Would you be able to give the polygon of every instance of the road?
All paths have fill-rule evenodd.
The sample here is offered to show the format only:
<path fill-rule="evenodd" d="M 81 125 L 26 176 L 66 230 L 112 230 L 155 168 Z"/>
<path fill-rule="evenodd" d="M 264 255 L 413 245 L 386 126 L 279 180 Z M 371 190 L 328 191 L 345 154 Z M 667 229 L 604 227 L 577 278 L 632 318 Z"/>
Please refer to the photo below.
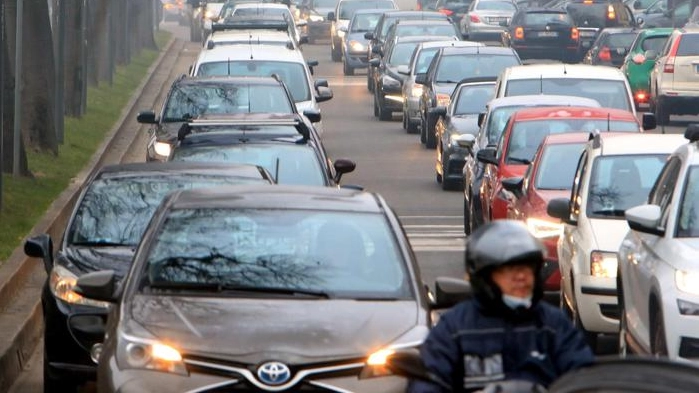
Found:
<path fill-rule="evenodd" d="M 423 281 L 430 286 L 438 276 L 462 277 L 464 273 L 463 258 L 465 239 L 463 232 L 463 201 L 461 191 L 443 191 L 435 179 L 435 151 L 426 149 L 420 144 L 418 135 L 404 133 L 399 115 L 389 122 L 381 122 L 374 117 L 371 96 L 366 87 L 366 75 L 360 72 L 356 76 L 346 77 L 342 75 L 341 63 L 331 63 L 329 45 L 321 44 L 303 46 L 303 50 L 307 60 L 316 59 L 320 64 L 315 70 L 315 78 L 327 78 L 334 93 L 333 99 L 321 105 L 324 125 L 324 144 L 331 158 L 349 158 L 356 161 L 357 169 L 343 178 L 344 184 L 358 184 L 383 195 L 402 220 L 419 261 Z M 42 391 L 42 343 L 27 364 L 27 369 L 9 392 L 13 393 Z M 173 77 L 177 74 L 186 72 L 199 49 L 195 43 L 187 43 L 184 49 L 186 53 L 179 57 Z M 673 117 L 673 124 L 663 130 L 668 133 L 683 133 L 689 122 L 699 122 L 696 116 Z M 143 149 L 133 149 L 125 156 L 124 161 L 143 161 L 145 156 L 145 132 L 141 132 Z M 189 32 L 174 23 L 168 23 L 163 27 L 173 31 L 178 39 L 186 40 Z"/>

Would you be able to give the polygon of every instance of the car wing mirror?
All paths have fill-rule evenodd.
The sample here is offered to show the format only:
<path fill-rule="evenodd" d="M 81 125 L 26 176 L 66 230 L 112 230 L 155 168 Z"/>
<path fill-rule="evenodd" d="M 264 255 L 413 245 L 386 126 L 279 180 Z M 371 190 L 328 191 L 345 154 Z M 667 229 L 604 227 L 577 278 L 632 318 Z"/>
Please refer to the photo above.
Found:
<path fill-rule="evenodd" d="M 302 35 L 299 40 L 299 45 L 306 44 L 310 43 L 309 42 L 309 39 L 307 35 Z"/>
<path fill-rule="evenodd" d="M 523 177 L 510 177 L 508 178 L 504 178 L 502 181 L 503 188 L 508 191 L 509 191 L 515 195 L 515 197 L 520 198 L 523 194 Z"/>
<path fill-rule="evenodd" d="M 553 218 L 557 218 L 564 222 L 571 223 L 570 216 L 570 199 L 566 198 L 554 198 L 548 202 L 547 207 L 547 214 Z"/>
<path fill-rule="evenodd" d="M 335 180 L 334 178 L 335 183 L 339 184 L 342 176 L 343 175 L 354 171 L 356 167 L 356 163 L 352 160 L 344 158 L 339 158 L 341 159 L 337 159 L 333 162 L 333 166 L 336 172 Z"/>
<path fill-rule="evenodd" d="M 406 65 L 399 65 L 396 70 L 398 73 L 402 75 L 406 75 L 406 76 L 410 74 L 410 68 Z"/>
<path fill-rule="evenodd" d="M 319 110 L 315 109 L 307 109 L 303 111 L 303 115 L 307 117 L 312 123 L 316 123 L 321 121 L 321 114 Z"/>
<path fill-rule="evenodd" d="M 438 277 L 435 283 L 435 308 L 449 308 L 463 301 L 473 297 L 473 291 L 470 282 L 461 279 L 450 277 Z"/>
<path fill-rule="evenodd" d="M 476 136 L 472 134 L 462 134 L 457 137 L 455 141 L 459 147 L 468 149 L 472 149 L 474 144 L 476 140 Z"/>
<path fill-rule="evenodd" d="M 496 152 L 495 148 L 485 148 L 478 151 L 476 155 L 477 160 L 483 163 L 487 164 L 498 165 L 498 162 L 496 156 Z"/>
<path fill-rule="evenodd" d="M 314 87 L 317 89 L 319 87 L 329 87 L 329 85 L 327 79 L 326 79 L 318 78 L 320 79 L 316 79 L 314 83 Z"/>
<path fill-rule="evenodd" d="M 335 13 L 333 12 L 329 12 L 327 15 L 327 20 L 330 21 L 334 21 L 336 20 L 335 15 Z"/>
<path fill-rule="evenodd" d="M 427 74 L 425 73 L 417 73 L 415 77 L 415 83 L 422 85 L 426 85 L 427 83 Z"/>
<path fill-rule="evenodd" d="M 436 118 L 440 116 L 444 117 L 447 113 L 447 107 L 443 106 L 436 106 L 438 107 L 430 108 L 428 111 L 428 116 L 433 116 L 432 119 Z"/>
<path fill-rule="evenodd" d="M 478 114 L 477 123 L 478 126 L 481 127 L 485 118 L 486 113 L 484 112 L 482 112 Z"/>
<path fill-rule="evenodd" d="M 116 273 L 112 270 L 102 270 L 85 274 L 79 277 L 73 289 L 74 292 L 89 299 L 114 303 L 119 299 L 115 294 L 117 278 L 116 277 Z"/>
<path fill-rule="evenodd" d="M 137 114 L 137 122 L 144 124 L 155 124 L 158 122 L 155 113 L 152 111 L 143 111 Z"/>
<path fill-rule="evenodd" d="M 661 215 L 662 213 L 660 208 L 658 205 L 650 204 L 645 204 L 630 208 L 625 211 L 625 217 L 631 229 L 634 230 L 659 236 L 663 236 L 665 231 L 660 226 Z"/>
<path fill-rule="evenodd" d="M 364 38 L 368 40 L 373 40 L 374 38 L 374 33 L 372 32 L 367 32 L 364 34 Z"/>
<path fill-rule="evenodd" d="M 327 101 L 333 98 L 333 93 L 331 89 L 327 87 L 321 86 L 320 85 L 317 89 L 318 94 L 316 96 L 316 102 L 319 102 L 318 103 Z"/>
<path fill-rule="evenodd" d="M 53 246 L 51 237 L 47 234 L 41 234 L 27 239 L 24 244 L 24 254 L 30 257 L 42 258 L 45 270 L 46 270 L 47 274 L 50 273 L 53 267 Z"/>

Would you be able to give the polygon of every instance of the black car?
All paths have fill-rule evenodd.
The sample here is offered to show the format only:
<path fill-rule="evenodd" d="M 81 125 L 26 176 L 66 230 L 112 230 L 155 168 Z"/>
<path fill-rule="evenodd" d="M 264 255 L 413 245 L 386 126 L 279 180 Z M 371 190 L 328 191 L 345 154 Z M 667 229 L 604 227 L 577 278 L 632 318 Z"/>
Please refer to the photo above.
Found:
<path fill-rule="evenodd" d="M 662 7 L 652 7 L 656 10 L 649 9 L 647 14 L 646 12 L 642 13 L 637 16 L 638 22 L 645 28 L 670 27 L 678 28 L 683 27 L 688 23 L 693 12 L 693 1 L 685 0 L 687 1 L 676 1 L 675 6 L 669 9 L 660 10 Z M 651 13 L 651 11 L 661 11 L 657 12 Z M 667 6 L 667 2 L 663 5 Z"/>
<path fill-rule="evenodd" d="M 299 20 L 306 20 L 306 26 L 301 29 L 305 30 L 309 43 L 313 43 L 319 39 L 324 40 L 330 37 L 330 33 L 331 21 L 327 20 L 328 13 L 333 12 L 336 7 L 338 0 L 302 0 L 297 7 L 299 14 Z"/>
<path fill-rule="evenodd" d="M 80 277 L 78 284 L 81 293 L 88 297 L 113 302 L 98 371 L 98 391 L 106 393 L 133 389 L 143 392 L 167 391 L 212 392 L 405 392 L 407 380 L 381 367 L 384 358 L 395 348 L 418 347 L 432 325 L 427 291 L 421 281 L 417 260 L 396 214 L 380 195 L 354 190 L 279 185 L 270 188 L 239 186 L 171 193 L 156 212 L 135 255 L 127 283 L 115 291 L 113 272 L 103 271 Z"/>
<path fill-rule="evenodd" d="M 637 27 L 637 21 L 631 9 L 624 2 L 617 0 L 574 0 L 566 3 L 563 7 L 573 20 L 579 31 L 580 51 L 580 58 L 590 49 L 598 34 L 603 28 L 618 27 Z"/>
<path fill-rule="evenodd" d="M 158 117 L 153 110 L 140 112 L 137 117 L 139 123 L 151 124 L 146 155 L 147 161 L 164 161 L 168 156 L 177 138 L 177 133 L 184 122 L 204 115 L 246 113 L 270 113 L 297 114 L 293 98 L 283 82 L 277 77 L 188 77 L 183 75 L 172 84 Z"/>
<path fill-rule="evenodd" d="M 601 31 L 590 49 L 586 54 L 582 62 L 585 64 L 598 65 L 604 65 L 617 67 L 621 67 L 630 48 L 638 34 L 639 30 L 635 28 L 608 28 Z"/>
<path fill-rule="evenodd" d="M 468 9 L 471 4 L 472 0 L 437 0 L 435 7 L 436 11 L 444 14 L 450 18 L 456 26 L 460 26 L 461 19 L 468 13 Z"/>
<path fill-rule="evenodd" d="M 398 20 L 440 20 L 449 21 L 448 17 L 442 13 L 425 11 L 396 11 L 385 11 L 380 18 L 373 32 L 365 33 L 365 38 L 369 40 L 367 48 L 367 57 L 370 61 L 373 58 L 380 58 L 380 54 L 383 50 L 386 35 L 390 27 Z M 367 86 L 368 90 L 373 92 L 375 76 L 371 65 L 368 70 L 367 79 Z"/>
<path fill-rule="evenodd" d="M 446 47 L 438 49 L 426 72 L 417 74 L 414 82 L 423 86 L 423 92 L 420 98 L 419 109 L 421 117 L 421 131 L 420 140 L 428 148 L 432 149 L 436 148 L 437 142 L 435 131 L 435 125 L 439 114 L 432 109 L 438 107 L 445 107 L 449 105 L 452 93 L 455 87 L 462 79 L 480 77 L 497 77 L 501 71 L 508 67 L 521 64 L 519 57 L 513 49 L 493 46 L 483 47 Z"/>
<path fill-rule="evenodd" d="M 578 61 L 579 55 L 579 31 L 566 11 L 546 8 L 524 8 L 517 11 L 514 15 L 510 24 L 502 35 L 503 46 L 512 47 L 522 59 L 554 59 L 573 63 Z"/>
<path fill-rule="evenodd" d="M 278 184 L 310 185 L 315 186 L 335 186 L 339 184 L 342 175 L 355 170 L 355 162 L 345 159 L 338 159 L 333 162 L 328 158 L 320 139 L 308 120 L 299 115 L 284 115 L 252 114 L 209 117 L 189 122 L 180 130 L 177 143 L 173 148 L 169 157 L 169 161 L 208 162 L 222 162 L 259 165 L 268 170 Z"/>
<path fill-rule="evenodd" d="M 260 167 L 249 165 L 234 165 L 217 163 L 138 163 L 109 166 L 100 169 L 85 182 L 55 256 L 51 236 L 45 233 L 25 241 L 25 252 L 28 256 L 42 258 L 48 275 L 42 294 L 42 305 L 44 320 L 44 391 L 60 393 L 75 392 L 77 387 L 87 381 L 96 379 L 96 366 L 91 356 L 91 347 L 83 342 L 100 342 L 102 338 L 84 327 L 90 319 L 72 318 L 83 313 L 106 313 L 107 304 L 83 298 L 73 291 L 78 276 L 95 270 L 109 269 L 115 272 L 117 281 L 127 275 L 133 254 L 152 215 L 166 194 L 175 190 L 248 183 L 269 184 L 273 182 L 271 175 Z"/>

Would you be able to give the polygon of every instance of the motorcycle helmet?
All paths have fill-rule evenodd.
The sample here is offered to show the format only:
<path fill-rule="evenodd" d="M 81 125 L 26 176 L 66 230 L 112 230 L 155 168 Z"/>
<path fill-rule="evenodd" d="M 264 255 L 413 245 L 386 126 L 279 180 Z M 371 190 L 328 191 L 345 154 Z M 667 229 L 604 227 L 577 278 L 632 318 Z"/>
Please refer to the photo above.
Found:
<path fill-rule="evenodd" d="M 488 309 L 500 312 L 507 312 L 512 310 L 502 302 L 502 293 L 500 289 L 491 279 L 491 272 L 497 267 L 509 264 L 533 264 L 535 280 L 531 303 L 533 305 L 543 297 L 543 281 L 541 277 L 541 270 L 545 256 L 545 249 L 542 243 L 532 235 L 524 224 L 515 220 L 496 220 L 480 227 L 471 234 L 466 249 L 465 258 L 466 270 L 473 289 L 474 296 Z"/>

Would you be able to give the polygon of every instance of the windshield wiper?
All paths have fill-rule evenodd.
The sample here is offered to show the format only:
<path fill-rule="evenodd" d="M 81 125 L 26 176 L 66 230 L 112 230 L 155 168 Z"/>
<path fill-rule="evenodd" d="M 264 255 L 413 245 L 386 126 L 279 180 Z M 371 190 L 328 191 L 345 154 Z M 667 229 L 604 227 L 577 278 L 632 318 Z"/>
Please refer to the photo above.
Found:
<path fill-rule="evenodd" d="M 512 161 L 525 164 L 529 164 L 532 162 L 528 159 L 519 157 L 508 157 L 508 161 Z"/>
<path fill-rule="evenodd" d="M 620 217 L 625 215 L 625 210 L 617 209 L 611 209 L 607 210 L 596 210 L 592 212 L 593 215 L 610 216 L 620 216 Z"/>
<path fill-rule="evenodd" d="M 448 80 L 438 80 L 434 83 L 457 83 L 460 81 Z"/>
<path fill-rule="evenodd" d="M 194 291 L 210 292 L 214 293 L 235 292 L 245 292 L 265 294 L 279 294 L 295 296 L 298 295 L 329 299 L 331 297 L 329 293 L 304 289 L 268 287 L 254 287 L 230 285 L 224 283 L 208 282 L 184 282 L 162 281 L 156 281 L 149 284 L 150 288 L 161 290 L 171 290 Z"/>
<path fill-rule="evenodd" d="M 121 242 L 116 242 L 107 240 L 103 240 L 97 239 L 99 240 L 94 240 L 74 242 L 70 243 L 71 246 L 90 247 L 133 247 L 136 245 L 123 243 Z"/>

